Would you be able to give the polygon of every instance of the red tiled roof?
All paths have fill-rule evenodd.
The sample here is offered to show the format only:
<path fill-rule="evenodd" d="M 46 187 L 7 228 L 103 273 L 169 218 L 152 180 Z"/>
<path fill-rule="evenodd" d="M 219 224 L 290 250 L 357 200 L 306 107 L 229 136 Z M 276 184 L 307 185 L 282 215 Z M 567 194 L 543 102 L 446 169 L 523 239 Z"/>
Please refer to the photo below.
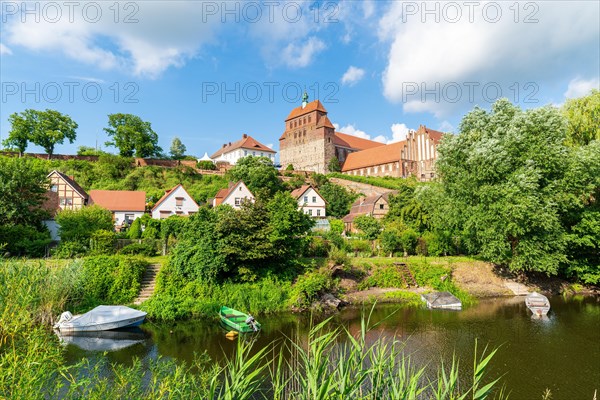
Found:
<path fill-rule="evenodd" d="M 334 125 L 331 122 L 327 116 L 326 115 L 320 119 L 318 125 L 317 123 L 316 128 L 327 127 L 333 129 L 335 129 Z"/>
<path fill-rule="evenodd" d="M 336 146 L 345 147 L 353 149 L 362 150 L 378 147 L 384 146 L 386 144 L 382 143 L 357 137 L 352 135 L 346 134 L 339 132 L 335 132 L 334 137 L 334 143 Z"/>
<path fill-rule="evenodd" d="M 314 100 L 306 105 L 306 107 L 299 106 L 293 109 L 288 116 L 285 121 L 287 122 L 289 120 L 311 112 L 317 110 L 326 113 L 327 111 L 319 100 Z"/>
<path fill-rule="evenodd" d="M 90 190 L 90 205 L 96 204 L 111 211 L 137 211 L 141 212 L 145 211 L 146 195 L 145 191 L 128 191 L 106 190 Z"/>
<path fill-rule="evenodd" d="M 215 202 L 217 206 L 221 204 L 234 190 L 238 185 L 242 183 L 243 185 L 243 181 L 240 180 L 234 184 L 230 183 L 228 188 L 226 189 L 220 189 L 214 198 Z"/>
<path fill-rule="evenodd" d="M 360 168 L 400 161 L 402 149 L 406 143 L 405 141 L 398 142 L 352 153 L 349 153 L 342 167 L 342 172 L 344 172 Z"/>
<path fill-rule="evenodd" d="M 296 189 L 291 192 L 291 196 L 295 198 L 296 199 L 298 199 L 312 186 L 308 185 L 304 185 Z"/>
<path fill-rule="evenodd" d="M 191 200 L 198 206 L 194 199 L 192 198 L 182 185 L 183 184 L 178 184 L 178 185 L 171 189 L 166 191 L 164 195 L 158 200 L 152 209 L 153 212 L 162 202 L 168 198 L 170 194 L 176 190 L 177 188 L 181 186 L 181 187 Z"/>
<path fill-rule="evenodd" d="M 244 134 L 241 140 L 225 145 L 211 156 L 213 159 L 218 157 L 222 154 L 241 148 L 266 152 L 273 153 L 277 152 L 273 150 L 259 142 L 250 136 Z"/>

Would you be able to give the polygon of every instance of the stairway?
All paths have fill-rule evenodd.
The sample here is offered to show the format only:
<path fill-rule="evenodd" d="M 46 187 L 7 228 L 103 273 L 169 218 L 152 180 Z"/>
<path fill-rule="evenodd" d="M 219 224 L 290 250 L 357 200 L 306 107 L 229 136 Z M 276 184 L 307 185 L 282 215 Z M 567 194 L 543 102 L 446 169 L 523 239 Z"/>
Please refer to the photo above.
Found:
<path fill-rule="evenodd" d="M 419 287 L 407 264 L 406 263 L 394 262 L 394 267 L 395 265 L 397 269 L 401 276 L 404 283 L 407 288 L 413 287 L 417 288 Z"/>
<path fill-rule="evenodd" d="M 156 281 L 156 277 L 160 269 L 161 264 L 150 264 L 146 269 L 142 277 L 141 286 L 140 291 L 137 298 L 134 300 L 134 304 L 138 305 L 142 303 L 151 297 L 154 291 Z"/>

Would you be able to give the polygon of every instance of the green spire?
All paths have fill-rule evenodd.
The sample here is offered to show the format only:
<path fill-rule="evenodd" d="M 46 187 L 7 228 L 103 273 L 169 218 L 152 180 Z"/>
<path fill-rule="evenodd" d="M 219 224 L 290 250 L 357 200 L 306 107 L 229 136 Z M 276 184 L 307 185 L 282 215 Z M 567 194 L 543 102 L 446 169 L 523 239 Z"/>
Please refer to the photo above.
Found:
<path fill-rule="evenodd" d="M 305 108 L 308 103 L 308 95 L 306 91 L 305 91 L 302 98 L 302 108 Z"/>

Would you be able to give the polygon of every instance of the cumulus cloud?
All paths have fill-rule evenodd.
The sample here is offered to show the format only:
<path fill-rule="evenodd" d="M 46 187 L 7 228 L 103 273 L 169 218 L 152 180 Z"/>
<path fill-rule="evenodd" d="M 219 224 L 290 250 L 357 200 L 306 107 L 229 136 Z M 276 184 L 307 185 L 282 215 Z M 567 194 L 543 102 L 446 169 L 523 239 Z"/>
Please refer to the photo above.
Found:
<path fill-rule="evenodd" d="M 592 89 L 600 89 L 600 80 L 597 78 L 587 80 L 579 78 L 575 78 L 569 82 L 567 90 L 563 95 L 567 98 L 575 98 L 584 96 L 589 94 Z"/>
<path fill-rule="evenodd" d="M 0 55 L 12 55 L 12 53 L 11 49 L 6 46 L 2 43 L 0 43 Z"/>
<path fill-rule="evenodd" d="M 84 14 L 82 8 L 76 8 L 71 22 L 68 8 L 62 9 L 62 17 L 55 21 L 43 17 L 37 23 L 34 18 L 29 18 L 22 22 L 19 15 L 10 15 L 2 28 L 2 35 L 8 44 L 25 48 L 30 50 L 57 53 L 82 63 L 96 66 L 101 69 L 120 69 L 141 77 L 155 78 L 170 67 L 179 67 L 187 60 L 196 56 L 201 46 L 211 41 L 215 32 L 221 24 L 218 18 L 206 19 L 200 2 L 189 3 L 173 2 L 166 8 L 162 2 L 136 2 L 134 8 L 123 10 L 116 21 L 112 3 L 97 3 L 95 5 L 101 8 L 99 21 L 91 22 L 96 14 L 89 12 Z M 126 17 L 130 17 L 131 23 L 125 23 Z"/>
<path fill-rule="evenodd" d="M 430 112 L 440 118 L 476 104 L 487 105 L 498 97 L 514 98 L 514 83 L 520 87 L 522 101 L 526 83 L 533 82 L 541 90 L 574 69 L 587 76 L 597 74 L 597 61 L 600 47 L 599 6 L 597 2 L 576 1 L 572 2 L 537 2 L 533 8 L 521 9 L 517 18 L 511 3 L 478 3 L 472 13 L 461 3 L 436 2 L 434 6 L 438 15 L 424 14 L 423 3 L 410 3 L 414 8 L 409 10 L 405 2 L 393 2 L 379 21 L 378 37 L 383 44 L 389 44 L 387 66 L 382 76 L 383 92 L 388 100 L 403 104 L 404 112 Z M 449 4 L 460 7 L 461 14 L 452 13 Z M 537 19 L 537 23 L 525 23 L 525 18 Z M 495 7 L 502 7 L 499 15 Z M 499 86 L 502 93 L 496 93 Z"/>
<path fill-rule="evenodd" d="M 319 39 L 313 36 L 307 39 L 303 44 L 298 44 L 290 43 L 283 51 L 283 60 L 286 65 L 293 68 L 300 68 L 305 67 L 312 63 L 314 56 L 326 48 L 325 44 Z"/>
<path fill-rule="evenodd" d="M 391 137 L 383 135 L 372 136 L 364 131 L 359 129 L 353 124 L 348 124 L 344 126 L 340 127 L 340 124 L 334 123 L 335 130 L 340 132 L 351 135 L 361 138 L 375 141 L 387 144 L 398 142 L 406 139 L 409 129 L 405 124 L 401 123 L 397 123 L 393 124 L 390 128 L 391 132 Z"/>
<path fill-rule="evenodd" d="M 446 133 L 454 132 L 455 129 L 453 125 L 449 122 L 445 120 L 441 122 L 437 129 L 439 131 Z"/>
<path fill-rule="evenodd" d="M 346 84 L 350 86 L 355 85 L 358 81 L 362 80 L 365 74 L 365 70 L 357 67 L 351 66 L 350 66 L 346 72 L 343 75 L 341 80 L 342 84 Z"/>

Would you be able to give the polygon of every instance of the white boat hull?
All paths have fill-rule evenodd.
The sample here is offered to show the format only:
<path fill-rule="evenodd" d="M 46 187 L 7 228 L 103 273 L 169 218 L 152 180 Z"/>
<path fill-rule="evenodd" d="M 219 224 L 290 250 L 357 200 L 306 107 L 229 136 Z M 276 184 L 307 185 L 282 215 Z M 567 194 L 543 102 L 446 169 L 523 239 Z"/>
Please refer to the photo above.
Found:
<path fill-rule="evenodd" d="M 550 309 L 550 305 L 549 301 L 546 296 L 544 296 L 536 292 L 535 292 L 526 296 L 525 302 L 527 307 L 535 316 L 539 316 L 541 317 L 547 315 Z"/>
<path fill-rule="evenodd" d="M 112 330 L 122 328 L 138 326 L 144 321 L 147 313 L 124 306 L 99 306 L 88 312 L 80 316 L 70 317 L 67 315 L 64 321 L 62 316 L 60 321 L 54 327 L 64 333 L 77 332 L 88 332 Z"/>

